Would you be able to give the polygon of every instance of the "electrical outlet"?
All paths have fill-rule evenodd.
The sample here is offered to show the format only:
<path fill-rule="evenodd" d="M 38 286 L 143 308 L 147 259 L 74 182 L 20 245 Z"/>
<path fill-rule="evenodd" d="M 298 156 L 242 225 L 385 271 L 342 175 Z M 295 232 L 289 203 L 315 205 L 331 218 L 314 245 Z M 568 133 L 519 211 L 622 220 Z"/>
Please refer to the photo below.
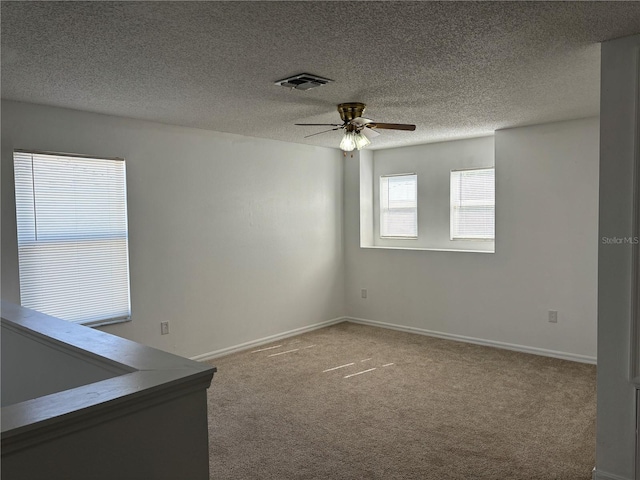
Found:
<path fill-rule="evenodd" d="M 361 298 L 366 299 L 367 297 L 367 289 L 362 289 L 361 292 Z"/>
<path fill-rule="evenodd" d="M 161 335 L 165 335 L 169 334 L 169 322 L 161 322 Z"/>
<path fill-rule="evenodd" d="M 558 311 L 556 311 L 550 310 L 548 316 L 548 321 L 551 323 L 557 323 L 558 321 Z"/>

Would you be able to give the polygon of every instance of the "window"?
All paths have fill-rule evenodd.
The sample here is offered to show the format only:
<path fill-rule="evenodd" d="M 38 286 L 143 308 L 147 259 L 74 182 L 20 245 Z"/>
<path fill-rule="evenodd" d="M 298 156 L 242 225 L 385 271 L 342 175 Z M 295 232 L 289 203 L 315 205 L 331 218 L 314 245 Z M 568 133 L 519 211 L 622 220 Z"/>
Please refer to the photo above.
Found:
<path fill-rule="evenodd" d="M 494 240 L 495 234 L 495 168 L 483 168 L 451 171 L 451 186 L 450 231 L 451 239 L 488 240 Z"/>
<path fill-rule="evenodd" d="M 417 174 L 404 174 L 398 175 L 380 176 L 380 237 L 417 238 Z"/>
<path fill-rule="evenodd" d="M 14 162 L 21 304 L 26 307 L 72 322 L 95 325 L 130 318 L 130 310 L 125 161 L 120 159 L 104 159 L 20 151 L 14 151 Z"/>

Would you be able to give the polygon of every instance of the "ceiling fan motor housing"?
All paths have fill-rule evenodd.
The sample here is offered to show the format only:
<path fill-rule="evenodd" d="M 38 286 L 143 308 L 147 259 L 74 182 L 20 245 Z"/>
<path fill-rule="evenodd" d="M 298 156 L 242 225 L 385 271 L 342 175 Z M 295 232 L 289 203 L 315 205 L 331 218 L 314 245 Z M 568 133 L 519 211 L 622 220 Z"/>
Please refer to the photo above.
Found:
<path fill-rule="evenodd" d="M 366 106 L 364 103 L 354 102 L 356 103 L 343 103 L 338 105 L 338 111 L 343 122 L 348 122 L 354 119 L 362 116 Z"/>

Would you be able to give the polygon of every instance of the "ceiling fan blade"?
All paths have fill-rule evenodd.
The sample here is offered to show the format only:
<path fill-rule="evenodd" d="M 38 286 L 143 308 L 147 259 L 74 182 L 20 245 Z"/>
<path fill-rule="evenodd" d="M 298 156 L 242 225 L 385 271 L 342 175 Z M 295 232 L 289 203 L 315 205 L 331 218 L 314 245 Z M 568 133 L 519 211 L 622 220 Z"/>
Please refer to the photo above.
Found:
<path fill-rule="evenodd" d="M 324 133 L 326 133 L 332 131 L 338 130 L 342 128 L 342 126 L 339 126 L 339 127 L 323 131 L 308 135 L 302 138 L 306 138 Z"/>
<path fill-rule="evenodd" d="M 370 140 L 380 135 L 381 134 L 373 130 L 367 126 L 360 131 L 365 137 L 366 137 Z"/>
<path fill-rule="evenodd" d="M 328 124 L 304 123 L 297 123 L 293 125 L 300 126 L 329 126 L 342 127 L 343 124 Z"/>
<path fill-rule="evenodd" d="M 374 123 L 373 120 L 362 117 L 357 117 L 353 119 L 348 123 L 354 124 L 352 125 L 363 126 L 369 124 Z"/>
<path fill-rule="evenodd" d="M 380 123 L 377 122 L 366 125 L 371 128 L 388 129 L 405 130 L 409 131 L 413 131 L 416 129 L 416 125 L 406 124 Z"/>

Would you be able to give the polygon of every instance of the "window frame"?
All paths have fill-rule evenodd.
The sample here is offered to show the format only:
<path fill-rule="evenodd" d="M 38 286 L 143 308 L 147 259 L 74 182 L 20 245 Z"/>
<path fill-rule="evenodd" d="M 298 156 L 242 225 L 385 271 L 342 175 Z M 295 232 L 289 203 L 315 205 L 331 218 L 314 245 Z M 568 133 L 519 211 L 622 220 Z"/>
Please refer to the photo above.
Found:
<path fill-rule="evenodd" d="M 20 222 L 18 209 L 26 205 L 20 204 L 16 194 L 16 237 L 18 252 L 18 262 L 21 304 L 27 308 L 38 309 L 32 305 L 23 305 L 23 281 L 20 250 L 42 244 L 49 244 L 53 245 L 66 243 L 73 244 L 89 243 L 98 239 L 102 240 L 108 239 L 124 241 L 124 253 L 122 257 L 125 263 L 126 277 L 126 287 L 122 283 L 120 287 L 126 290 L 127 315 L 115 315 L 102 318 L 69 320 L 64 320 L 73 323 L 93 327 L 117 323 L 127 322 L 131 320 L 131 291 L 130 287 L 131 279 L 129 252 L 129 231 L 127 181 L 126 162 L 124 158 L 116 157 L 105 157 L 93 155 L 77 154 L 25 149 L 14 149 L 12 153 L 12 159 L 14 163 L 14 188 L 17 195 L 19 189 L 15 169 L 16 158 L 20 155 L 32 155 L 32 164 L 30 174 L 33 183 L 34 168 L 33 163 L 33 156 L 75 159 L 79 161 L 90 160 L 113 162 L 123 162 L 121 177 L 122 195 L 121 200 L 123 204 L 122 219 L 124 229 L 121 234 L 112 236 L 102 234 L 96 235 L 79 235 L 75 236 L 67 234 L 58 238 L 49 238 L 45 240 L 38 240 L 36 191 L 33 191 L 33 207 L 35 240 L 20 240 Z"/>
<path fill-rule="evenodd" d="M 449 208 L 450 212 L 450 241 L 485 242 L 495 242 L 495 208 L 496 204 L 495 191 L 495 165 L 491 166 L 481 167 L 471 167 L 454 169 L 450 170 L 449 182 L 450 192 L 450 204 Z M 473 171 L 479 171 L 482 170 L 494 170 L 494 187 L 493 204 L 490 206 L 493 206 L 494 232 L 492 237 L 485 237 L 475 236 L 471 237 L 467 236 L 454 236 L 454 223 L 455 209 L 452 189 L 453 179 L 453 174 L 458 172 Z M 489 204 L 483 203 L 478 206 L 486 206 Z"/>
<path fill-rule="evenodd" d="M 379 197 L 379 235 L 380 239 L 403 240 L 414 240 L 418 239 L 419 232 L 418 215 L 418 177 L 417 173 L 412 172 L 410 173 L 384 174 L 379 176 L 379 189 L 378 193 Z M 396 177 L 415 177 L 415 207 L 411 208 L 415 211 L 415 235 L 383 235 L 383 224 L 384 226 L 383 215 L 391 209 L 383 206 L 383 180 L 386 179 Z"/>

